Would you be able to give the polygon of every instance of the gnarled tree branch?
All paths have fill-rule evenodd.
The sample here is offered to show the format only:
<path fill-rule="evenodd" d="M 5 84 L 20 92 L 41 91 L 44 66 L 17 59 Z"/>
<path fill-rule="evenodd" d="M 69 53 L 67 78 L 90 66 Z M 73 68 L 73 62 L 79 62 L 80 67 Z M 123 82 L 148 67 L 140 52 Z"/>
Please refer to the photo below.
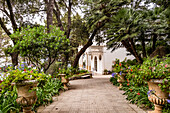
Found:
<path fill-rule="evenodd" d="M 60 18 L 61 14 L 58 6 L 55 0 L 54 1 L 54 3 L 56 10 L 54 8 L 53 11 L 56 17 L 58 23 L 58 27 L 60 27 L 60 30 L 64 31 L 64 30 L 61 19 Z"/>
<path fill-rule="evenodd" d="M 10 0 L 6 0 L 7 4 L 10 14 L 10 18 L 13 28 L 14 31 L 18 30 L 17 29 L 17 25 L 15 21 L 12 7 Z"/>
<path fill-rule="evenodd" d="M 11 34 L 10 32 L 5 25 L 0 16 L 0 24 L 1 26 L 8 36 L 12 35 Z"/>

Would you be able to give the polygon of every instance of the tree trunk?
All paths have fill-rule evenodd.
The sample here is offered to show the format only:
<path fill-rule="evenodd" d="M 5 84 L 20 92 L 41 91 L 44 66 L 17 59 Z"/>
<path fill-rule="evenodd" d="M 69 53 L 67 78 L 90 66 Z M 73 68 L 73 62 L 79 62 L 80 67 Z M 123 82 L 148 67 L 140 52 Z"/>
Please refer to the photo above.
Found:
<path fill-rule="evenodd" d="M 53 10 L 54 0 L 49 0 L 49 2 L 47 4 L 47 31 L 49 34 L 50 30 L 50 25 L 54 24 L 53 23 Z"/>
<path fill-rule="evenodd" d="M 10 54 L 11 58 L 12 58 L 12 62 L 13 66 L 19 65 L 18 64 L 18 53 L 14 52 Z"/>
<path fill-rule="evenodd" d="M 145 43 L 145 39 L 143 31 L 142 33 L 142 37 L 141 35 L 142 41 L 142 49 L 143 57 L 146 58 L 146 54 Z"/>
<path fill-rule="evenodd" d="M 134 39 L 128 38 L 129 42 L 130 42 L 131 48 L 137 61 L 141 64 L 143 63 L 143 61 L 141 57 L 140 56 L 139 54 L 138 56 L 138 52 L 137 54 L 135 46 L 133 40 Z"/>
<path fill-rule="evenodd" d="M 78 65 L 79 60 L 82 54 L 85 52 L 88 47 L 89 47 L 94 43 L 92 41 L 88 41 L 84 47 L 78 52 L 75 59 L 74 58 L 73 68 L 76 68 Z"/>
<path fill-rule="evenodd" d="M 11 22 L 14 33 L 18 28 L 15 20 L 14 12 L 13 11 L 12 2 L 11 1 L 13 0 L 6 0 L 7 5 L 9 12 L 9 18 Z M 15 52 L 11 53 L 7 53 L 10 54 L 12 60 L 12 64 L 15 66 L 18 65 L 18 54 L 20 53 L 16 53 Z M 2 19 L 1 17 L 0 20 L 0 24 L 3 29 L 10 38 L 11 33 L 7 28 L 3 20 Z M 17 41 L 16 39 L 12 39 L 12 40 L 14 44 L 15 45 Z"/>
<path fill-rule="evenodd" d="M 132 50 L 128 40 L 126 39 L 127 40 L 122 40 L 121 42 L 123 45 L 127 50 L 128 51 L 134 56 L 135 56 L 134 52 Z"/>
<path fill-rule="evenodd" d="M 68 14 L 68 18 L 67 22 L 68 20 L 67 30 L 66 34 L 67 32 L 67 36 L 65 36 L 69 39 L 71 28 L 70 30 L 71 24 L 71 13 L 72 1 L 70 0 L 69 1 Z"/>
<path fill-rule="evenodd" d="M 156 48 L 157 35 L 155 34 L 153 35 L 153 39 L 152 52 L 154 52 Z"/>
<path fill-rule="evenodd" d="M 73 68 L 76 68 L 78 64 L 79 60 L 79 59 L 84 52 L 85 52 L 87 48 L 91 46 L 93 44 L 92 39 L 93 41 L 94 37 L 99 29 L 105 25 L 106 21 L 109 21 L 107 19 L 102 22 L 98 22 L 97 24 L 97 28 L 95 28 L 93 32 L 88 41 L 83 47 L 77 54 L 75 60 L 74 58 Z"/>
<path fill-rule="evenodd" d="M 67 31 L 65 31 L 65 33 L 68 40 L 70 37 L 71 27 L 70 29 L 71 25 L 71 10 L 72 4 L 72 0 L 68 0 L 70 1 L 67 3 L 69 3 L 68 8 L 68 14 L 67 23 L 68 21 L 67 27 Z M 65 68 L 66 70 L 68 65 L 69 61 L 68 63 L 70 55 L 69 54 L 67 51 L 65 54 L 64 64 L 65 62 Z M 68 49 L 68 47 L 70 45 L 66 45 Z"/>
<path fill-rule="evenodd" d="M 53 9 L 53 11 L 56 17 L 57 21 L 58 27 L 60 27 L 60 30 L 64 31 L 63 25 L 61 20 L 60 17 L 61 15 L 58 5 L 55 0 L 54 1 L 54 5 L 56 9 L 57 10 Z"/>

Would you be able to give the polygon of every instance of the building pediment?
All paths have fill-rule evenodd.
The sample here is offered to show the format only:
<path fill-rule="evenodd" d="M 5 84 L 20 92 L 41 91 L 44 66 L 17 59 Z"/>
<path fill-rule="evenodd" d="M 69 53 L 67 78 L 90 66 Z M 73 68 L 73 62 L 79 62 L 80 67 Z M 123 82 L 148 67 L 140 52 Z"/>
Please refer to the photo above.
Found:
<path fill-rule="evenodd" d="M 89 53 L 103 53 L 103 47 L 105 46 L 91 46 L 89 49 Z"/>

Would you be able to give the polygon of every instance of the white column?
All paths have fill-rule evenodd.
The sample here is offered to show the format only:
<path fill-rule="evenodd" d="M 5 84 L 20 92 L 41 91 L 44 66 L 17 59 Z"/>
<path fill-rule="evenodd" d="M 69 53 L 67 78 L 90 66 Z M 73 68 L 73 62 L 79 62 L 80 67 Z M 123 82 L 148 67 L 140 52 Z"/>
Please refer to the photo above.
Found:
<path fill-rule="evenodd" d="M 88 67 L 88 54 L 86 52 L 86 69 L 89 70 Z"/>

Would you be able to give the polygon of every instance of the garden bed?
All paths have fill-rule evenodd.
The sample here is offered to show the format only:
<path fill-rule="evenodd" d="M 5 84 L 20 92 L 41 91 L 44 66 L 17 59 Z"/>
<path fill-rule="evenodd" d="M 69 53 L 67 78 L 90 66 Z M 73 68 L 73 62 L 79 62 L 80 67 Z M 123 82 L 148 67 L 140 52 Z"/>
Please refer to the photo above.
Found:
<path fill-rule="evenodd" d="M 150 59 L 149 58 L 144 61 L 143 64 L 139 64 L 131 65 L 127 64 L 125 61 L 121 62 L 117 61 L 114 65 L 114 69 L 111 77 L 110 80 L 115 86 L 119 86 L 119 89 L 126 91 L 122 94 L 127 96 L 127 100 L 131 102 L 129 103 L 135 104 L 141 108 L 151 110 L 149 109 L 156 110 L 153 112 L 157 113 L 158 110 L 159 112 L 160 113 L 168 113 L 170 112 L 170 108 L 169 81 L 169 74 L 170 68 L 168 62 L 169 64 L 169 57 L 165 57 L 167 58 L 163 60 L 163 59 L 154 58 Z M 154 87 L 152 86 L 150 85 L 154 85 Z M 157 83 L 157 84 L 154 83 L 158 82 Z M 119 77 L 122 76 L 124 77 Z M 157 108 L 159 107 L 160 109 Z"/>
<path fill-rule="evenodd" d="M 53 102 L 53 97 L 54 99 L 55 95 L 59 95 L 59 93 L 63 88 L 61 81 L 59 79 L 55 79 L 49 78 L 45 81 L 43 81 L 39 83 L 37 89 L 36 88 L 37 94 L 36 92 L 37 96 L 37 100 L 36 104 L 34 104 L 33 109 L 35 112 L 37 108 L 42 105 L 44 106 L 48 104 Z M 16 87 L 15 86 L 8 89 L 2 91 L 5 93 L 1 93 L 0 98 L 0 104 L 1 102 L 0 108 L 0 112 L 2 111 L 3 113 L 8 112 L 12 110 L 12 111 L 21 112 L 22 110 L 21 106 L 18 104 L 17 104 L 16 100 L 18 97 L 16 89 Z"/>

